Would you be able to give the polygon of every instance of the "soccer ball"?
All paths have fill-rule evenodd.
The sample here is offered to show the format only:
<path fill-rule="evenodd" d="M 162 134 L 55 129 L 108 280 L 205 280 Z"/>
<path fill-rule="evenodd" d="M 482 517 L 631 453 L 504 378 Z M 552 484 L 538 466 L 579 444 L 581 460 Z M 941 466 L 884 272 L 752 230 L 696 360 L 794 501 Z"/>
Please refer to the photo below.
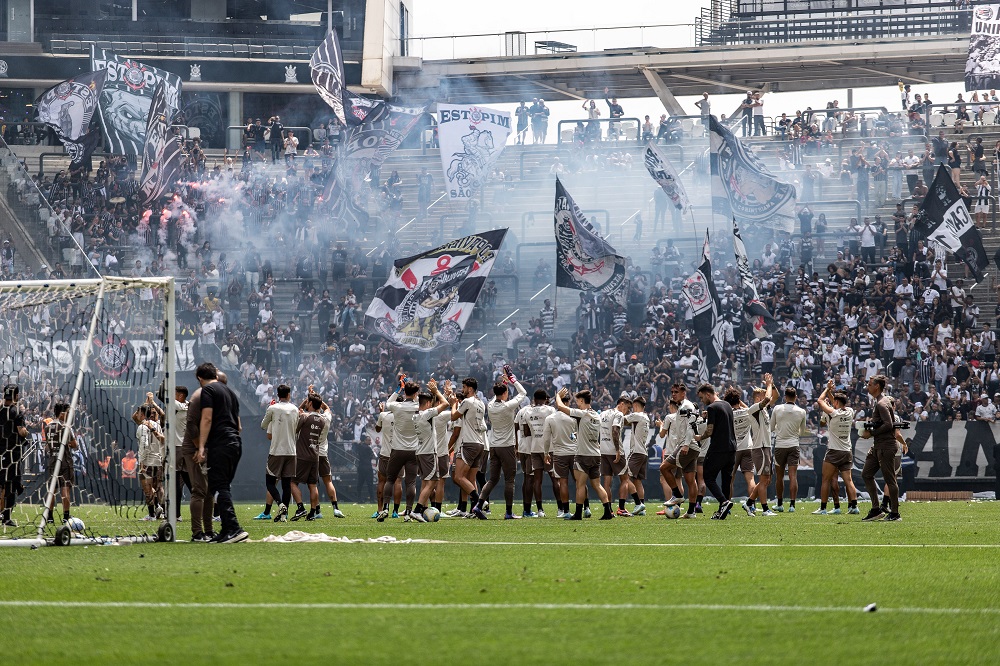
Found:
<path fill-rule="evenodd" d="M 69 528 L 74 532 L 83 532 L 85 529 L 85 525 L 83 521 L 79 518 L 75 517 L 71 517 L 66 523 Z"/>
<path fill-rule="evenodd" d="M 425 519 L 429 522 L 435 522 L 439 521 L 441 512 L 435 507 L 428 507 L 423 513 Z"/>
<path fill-rule="evenodd" d="M 665 509 L 665 517 L 668 519 L 678 519 L 682 513 L 680 507 L 676 505 L 671 506 L 667 506 Z"/>

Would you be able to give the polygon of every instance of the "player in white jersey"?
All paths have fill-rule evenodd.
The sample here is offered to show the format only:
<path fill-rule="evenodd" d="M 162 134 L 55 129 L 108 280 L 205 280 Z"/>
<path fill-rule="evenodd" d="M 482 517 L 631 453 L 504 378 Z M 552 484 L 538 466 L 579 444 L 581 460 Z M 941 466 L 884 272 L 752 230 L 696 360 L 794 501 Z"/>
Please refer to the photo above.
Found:
<path fill-rule="evenodd" d="M 377 520 L 382 523 L 388 516 L 388 503 L 386 497 L 403 470 L 405 470 L 406 514 L 408 516 L 416 496 L 417 463 L 416 454 L 419 442 L 413 417 L 419 410 L 418 397 L 419 385 L 404 376 L 400 376 L 399 381 L 400 386 L 389 398 L 386 403 L 386 408 L 394 414 L 392 448 L 388 461 L 383 489 L 383 501 Z M 398 514 L 398 509 L 394 508 L 393 515 Z M 399 393 L 403 394 L 402 400 Z"/>
<path fill-rule="evenodd" d="M 576 451 L 577 421 L 568 415 L 554 409 L 544 420 L 542 439 L 545 460 L 552 472 L 556 487 L 555 492 L 558 510 L 557 517 L 564 518 L 569 514 L 569 480 L 572 476 L 574 459 Z M 564 387 L 560 392 L 564 402 L 569 399 L 569 391 Z"/>
<path fill-rule="evenodd" d="M 631 411 L 631 398 L 624 392 L 619 398 L 614 408 L 600 412 L 600 444 L 602 484 L 608 497 L 612 496 L 611 486 L 613 477 L 619 477 L 626 472 L 626 465 L 627 461 L 622 449 L 622 434 L 625 415 Z M 623 517 L 631 516 L 624 508 L 624 500 L 621 507 L 616 515 Z M 627 489 L 627 476 L 624 484 Z"/>
<path fill-rule="evenodd" d="M 409 515 L 416 522 L 427 522 L 424 514 L 432 495 L 436 491 L 439 472 L 437 449 L 437 439 L 435 431 L 435 419 L 451 407 L 439 389 L 435 380 L 431 379 L 427 384 L 428 391 L 418 394 L 418 412 L 412 416 L 419 444 L 416 454 L 418 471 L 421 481 L 420 493 L 414 509 Z"/>
<path fill-rule="evenodd" d="M 583 390 L 575 394 L 577 408 L 570 408 L 561 399 L 559 395 L 556 396 L 556 409 L 578 420 L 577 452 L 574 458 L 574 475 L 576 487 L 576 501 L 575 512 L 566 518 L 572 520 L 582 520 L 588 480 L 606 510 L 600 520 L 610 520 L 614 517 L 610 500 L 599 480 L 600 472 L 600 414 L 591 408 L 591 391 Z"/>
<path fill-rule="evenodd" d="M 646 401 L 644 397 L 639 396 L 632 400 L 632 412 L 625 417 L 626 423 L 632 430 L 631 447 L 627 460 L 627 471 L 629 483 L 632 489 L 632 497 L 634 504 L 632 515 L 645 515 L 645 495 L 643 483 L 646 476 L 648 462 L 647 445 L 649 437 L 650 427 L 649 415 L 644 412 Z"/>
<path fill-rule="evenodd" d="M 774 449 L 775 477 L 777 504 L 775 511 L 780 512 L 784 511 L 783 505 L 784 489 L 784 475 L 787 467 L 789 480 L 789 512 L 795 512 L 795 502 L 798 489 L 797 472 L 800 456 L 800 437 L 810 435 L 806 425 L 806 411 L 796 405 L 797 390 L 789 385 L 784 392 L 785 402 L 774 407 L 771 418 L 775 441 Z"/>
<path fill-rule="evenodd" d="M 380 411 L 376 421 L 375 430 L 380 435 L 379 446 L 379 455 L 377 465 L 376 508 L 371 517 L 377 519 L 380 509 L 383 505 L 383 488 L 386 478 L 388 463 L 392 449 L 395 416 L 392 412 L 387 410 L 385 403 L 380 403 L 379 407 Z M 398 479 L 393 488 L 393 496 L 394 506 L 392 517 L 397 518 L 402 496 L 402 482 Z"/>
<path fill-rule="evenodd" d="M 527 440 L 528 452 L 522 459 L 522 470 L 525 476 L 525 481 L 522 490 L 523 511 L 522 516 L 544 518 L 545 514 L 542 505 L 542 486 L 544 474 L 550 468 L 546 465 L 543 441 L 543 431 L 546 418 L 556 410 L 548 404 L 549 398 L 544 390 L 539 389 L 534 392 L 534 404 L 526 408 L 522 417 L 523 433 Z M 534 498 L 538 512 L 532 512 L 532 498 Z"/>
<path fill-rule="evenodd" d="M 463 399 L 459 402 L 456 396 L 452 401 L 451 420 L 460 423 L 460 431 L 452 437 L 452 443 L 460 438 L 460 445 L 457 449 L 453 480 L 460 490 L 459 512 L 465 513 L 468 505 L 472 506 L 471 514 L 483 521 L 488 518 L 479 506 L 479 496 L 476 486 L 476 474 L 485 462 L 487 428 L 485 419 L 486 409 L 482 401 L 477 397 L 478 383 L 474 377 L 466 377 L 462 383 L 462 393 Z"/>
<path fill-rule="evenodd" d="M 856 411 L 849 407 L 846 394 L 842 392 L 834 392 L 834 382 L 830 380 L 815 405 L 826 414 L 828 419 L 828 443 L 822 469 L 821 506 L 813 514 L 826 515 L 829 495 L 832 481 L 838 474 L 843 480 L 846 487 L 849 505 L 849 513 L 858 515 L 857 500 L 857 492 L 852 480 L 853 456 L 850 435 Z M 834 497 L 835 507 L 830 513 L 840 514 L 839 493 Z"/>
<path fill-rule="evenodd" d="M 668 506 L 679 505 L 683 503 L 684 495 L 675 474 L 678 469 L 683 476 L 682 466 L 678 462 L 679 449 L 683 442 L 688 439 L 691 431 L 690 424 L 691 415 L 696 413 L 695 407 L 691 401 L 687 399 L 687 386 L 681 382 L 671 386 L 670 401 L 673 405 L 673 416 L 669 416 L 660 427 L 660 437 L 667 437 L 665 444 L 664 459 L 667 465 L 661 464 L 661 484 L 665 484 L 664 495 L 670 495 L 666 502 Z M 674 429 L 673 425 L 678 419 L 677 414 L 681 414 L 682 427 Z M 695 489 L 697 492 L 699 485 L 696 479 Z M 706 444 L 699 449 L 708 449 Z M 700 465 L 703 455 L 696 464 Z M 698 502 L 702 499 L 698 495 Z"/>
<path fill-rule="evenodd" d="M 769 516 L 777 515 L 768 507 L 767 496 L 767 490 L 771 479 L 773 464 L 771 446 L 771 418 L 768 409 L 778 397 L 773 385 L 773 377 L 769 374 L 765 374 L 763 378 L 765 385 L 763 392 L 766 398 L 757 412 L 752 415 L 751 426 L 752 441 L 751 446 L 751 455 L 754 471 L 757 476 L 757 481 L 755 485 L 755 492 L 751 494 L 746 503 L 752 511 L 756 514 L 756 502 L 759 498 L 761 504 L 761 513 L 756 515 Z M 762 389 L 756 388 L 754 392 L 754 401 L 758 401 Z"/>
<path fill-rule="evenodd" d="M 435 452 L 437 456 L 438 474 L 430 505 L 441 511 L 443 507 L 446 480 L 448 479 L 451 462 L 449 452 L 449 443 L 451 422 L 451 411 L 447 409 L 432 419 L 435 441 Z M 450 407 L 450 399 L 453 394 L 451 379 L 444 382 L 444 390 L 443 394 Z"/>
<path fill-rule="evenodd" d="M 165 439 L 158 421 L 154 418 L 155 413 L 147 403 L 139 406 L 139 413 L 142 419 L 137 429 L 138 449 L 137 453 L 141 484 L 147 503 L 148 515 L 141 520 L 153 520 L 163 517 L 163 470 L 165 455 Z M 63 460 L 67 470 L 71 469 L 72 460 Z"/>
<path fill-rule="evenodd" d="M 478 509 L 483 510 L 483 505 L 488 502 L 490 493 L 499 481 L 502 471 L 504 478 L 504 495 L 506 507 L 504 519 L 520 518 L 513 513 L 513 499 L 517 464 L 515 434 L 515 421 L 521 402 L 527 395 L 525 390 L 515 377 L 509 365 L 504 365 L 504 380 L 493 385 L 494 399 L 487 404 L 493 434 L 489 458 L 490 473 L 489 479 L 482 489 Z M 507 382 L 516 388 L 516 396 L 510 397 Z"/>
<path fill-rule="evenodd" d="M 306 410 L 306 401 L 311 400 L 312 396 L 320 397 L 320 406 L 317 412 L 325 422 L 325 426 L 320 436 L 319 445 L 319 456 L 318 475 L 325 488 L 332 505 L 334 518 L 345 518 L 344 514 L 340 511 L 335 487 L 332 480 L 332 470 L 328 455 L 328 443 L 329 429 L 332 422 L 332 412 L 327 404 L 315 391 L 311 384 L 308 388 L 308 395 L 306 399 L 300 406 L 300 410 Z M 323 519 L 322 513 L 317 511 L 313 519 Z"/>
<path fill-rule="evenodd" d="M 265 471 L 265 486 L 272 500 L 279 502 L 278 511 L 274 518 L 274 522 L 286 522 L 288 513 L 288 507 L 292 497 L 292 485 L 296 472 L 296 426 L 298 422 L 299 412 L 296 406 L 290 403 L 291 388 L 287 385 L 282 384 L 277 387 L 277 402 L 269 405 L 261 422 L 261 429 L 266 431 L 270 444 Z M 306 516 L 307 512 L 298 510 L 292 519 L 300 519 Z M 280 477 L 282 484 L 281 494 L 277 488 L 277 481 Z M 270 514 L 269 504 L 265 509 L 264 514 Z"/>
<path fill-rule="evenodd" d="M 737 446 L 734 460 L 733 477 L 729 490 L 729 496 L 732 497 L 736 473 L 743 473 L 748 491 L 748 499 L 755 497 L 756 493 L 752 448 L 754 432 L 753 425 L 756 421 L 757 414 L 765 407 L 770 398 L 770 394 L 759 388 L 753 390 L 752 404 L 748 405 L 742 401 L 742 391 L 737 388 L 730 388 L 725 393 L 724 399 L 728 402 L 733 409 L 733 420 Z M 749 517 L 756 517 L 756 509 L 747 501 L 743 501 L 742 506 Z"/>

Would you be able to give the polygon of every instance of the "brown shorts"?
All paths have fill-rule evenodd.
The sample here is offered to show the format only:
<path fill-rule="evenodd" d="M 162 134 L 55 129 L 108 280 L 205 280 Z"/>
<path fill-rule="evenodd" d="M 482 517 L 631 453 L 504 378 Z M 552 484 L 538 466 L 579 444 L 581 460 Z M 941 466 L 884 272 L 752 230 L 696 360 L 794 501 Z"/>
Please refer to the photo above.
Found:
<path fill-rule="evenodd" d="M 771 476 L 773 473 L 773 465 L 772 452 L 769 446 L 761 448 L 751 449 L 754 471 L 758 476 Z"/>
<path fill-rule="evenodd" d="M 294 478 L 295 484 L 303 484 L 314 485 L 318 484 L 319 474 L 319 461 L 300 458 L 295 459 L 295 468 L 296 472 Z"/>
<path fill-rule="evenodd" d="M 552 473 L 555 478 L 564 479 L 571 478 L 572 474 L 573 464 L 575 455 L 552 455 Z"/>
<path fill-rule="evenodd" d="M 800 450 L 798 446 L 794 447 L 774 448 L 774 462 L 777 467 L 783 467 L 798 466 L 800 458 Z"/>
<path fill-rule="evenodd" d="M 616 455 L 601 454 L 601 476 L 619 476 L 626 472 L 626 460 L 623 456 L 618 456 L 618 461 L 615 462 Z"/>
<path fill-rule="evenodd" d="M 380 455 L 378 459 L 377 468 L 377 475 L 384 478 L 387 474 L 389 460 L 389 456 L 382 456 Z"/>
<path fill-rule="evenodd" d="M 574 471 L 577 472 L 585 473 L 589 479 L 594 480 L 600 478 L 601 468 L 601 456 L 584 456 L 576 455 L 574 458 Z"/>
<path fill-rule="evenodd" d="M 484 467 L 486 460 L 486 451 L 484 445 L 475 443 L 462 443 L 458 456 L 464 462 L 471 468 L 480 469 Z"/>
<path fill-rule="evenodd" d="M 435 453 L 429 454 L 417 454 L 416 458 L 418 474 L 423 481 L 430 481 L 438 479 L 438 467 Z"/>
<path fill-rule="evenodd" d="M 901 476 L 901 470 L 902 456 L 903 455 L 899 454 L 894 457 L 894 473 L 897 478 Z"/>
<path fill-rule="evenodd" d="M 698 463 L 702 462 L 703 458 L 700 458 L 700 452 L 690 448 L 686 454 L 682 453 L 678 449 L 677 458 L 677 467 L 679 467 L 683 473 L 695 473 Z"/>
<path fill-rule="evenodd" d="M 159 481 L 163 480 L 163 466 L 144 466 L 139 468 L 139 475 L 141 480 Z"/>
<path fill-rule="evenodd" d="M 60 488 L 73 486 L 75 482 L 75 474 L 72 462 L 64 459 L 60 466 L 60 470 L 58 478 L 58 487 Z M 50 460 L 48 467 L 48 476 L 50 479 L 54 471 L 55 464 L 55 460 Z"/>
<path fill-rule="evenodd" d="M 850 471 L 853 467 L 853 456 L 850 451 L 834 450 L 828 449 L 825 455 L 824 462 L 833 465 L 839 471 L 843 472 Z"/>
<path fill-rule="evenodd" d="M 445 480 L 449 475 L 450 460 L 447 454 L 443 455 L 437 456 L 437 478 Z"/>
<path fill-rule="evenodd" d="M 291 478 L 296 476 L 296 456 L 282 456 L 268 455 L 266 465 L 266 473 L 271 476 L 278 478 Z"/>
<path fill-rule="evenodd" d="M 540 471 L 546 470 L 545 460 L 545 454 L 532 452 L 530 455 L 531 457 L 531 467 L 532 473 L 536 473 Z"/>
<path fill-rule="evenodd" d="M 633 453 L 629 455 L 627 463 L 627 472 L 630 477 L 637 480 L 643 480 L 646 478 L 648 462 L 648 455 L 637 453 Z"/>
<path fill-rule="evenodd" d="M 734 465 L 734 474 L 738 472 L 749 473 L 753 474 L 754 470 L 752 456 L 752 452 L 749 448 L 744 450 L 738 450 L 735 452 Z"/>
<path fill-rule="evenodd" d="M 331 477 L 332 475 L 332 469 L 329 460 L 328 456 L 320 456 L 318 464 L 318 474 L 320 478 Z"/>

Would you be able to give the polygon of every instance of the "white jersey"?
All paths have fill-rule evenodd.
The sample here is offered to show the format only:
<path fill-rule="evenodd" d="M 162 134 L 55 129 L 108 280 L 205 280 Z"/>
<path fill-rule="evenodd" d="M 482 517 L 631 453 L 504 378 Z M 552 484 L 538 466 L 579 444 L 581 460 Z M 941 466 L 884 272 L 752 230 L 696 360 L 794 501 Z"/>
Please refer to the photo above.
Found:
<path fill-rule="evenodd" d="M 525 434 L 526 418 L 528 411 L 533 406 L 529 406 L 520 409 L 515 417 L 514 421 L 516 433 L 517 449 L 517 454 L 525 454 L 530 453 L 532 437 Z"/>
<path fill-rule="evenodd" d="M 436 438 L 434 430 L 434 419 L 438 415 L 438 411 L 436 407 L 432 407 L 413 414 L 411 418 L 413 422 L 418 441 L 418 447 L 415 452 L 419 455 L 436 455 Z"/>
<path fill-rule="evenodd" d="M 165 458 L 165 443 L 162 443 L 156 435 L 162 433 L 158 422 L 147 420 L 137 427 L 138 453 L 138 463 L 140 467 L 163 467 Z M 71 431 L 70 437 L 74 436 Z"/>
<path fill-rule="evenodd" d="M 461 430 L 460 437 L 462 443 L 467 443 L 487 445 L 486 433 L 487 429 L 485 419 L 486 409 L 482 401 L 473 396 L 464 399 L 458 406 L 457 410 L 461 417 L 458 421 Z"/>
<path fill-rule="evenodd" d="M 631 445 L 629 450 L 629 454 L 636 453 L 646 455 L 646 447 L 649 437 L 650 424 L 649 415 L 644 412 L 633 412 L 625 417 L 625 422 L 631 426 L 632 434 Z"/>
<path fill-rule="evenodd" d="M 806 414 L 805 410 L 792 403 L 783 403 L 774 407 L 772 414 L 772 426 L 775 437 L 775 448 L 790 448 L 799 446 L 800 442 L 799 438 L 810 434 L 806 426 Z"/>
<path fill-rule="evenodd" d="M 673 416 L 669 430 L 667 440 L 669 444 L 669 452 L 672 453 L 679 450 L 679 448 L 685 445 L 691 446 L 691 439 L 693 436 L 693 431 L 691 425 L 696 417 L 697 413 L 693 404 L 689 400 L 683 399 L 680 404 L 677 411 Z M 680 415 L 682 411 L 687 411 L 691 415 L 686 419 Z M 695 448 L 699 448 L 695 442 Z"/>
<path fill-rule="evenodd" d="M 572 408 L 569 416 L 579 420 L 577 432 L 577 444 L 576 455 L 594 457 L 599 457 L 601 450 L 600 438 L 601 430 L 601 415 L 596 410 Z"/>
<path fill-rule="evenodd" d="M 435 444 L 435 452 L 437 456 L 448 455 L 448 446 L 450 437 L 448 427 L 451 421 L 451 414 L 448 409 L 433 418 L 432 423 L 434 428 Z"/>
<path fill-rule="evenodd" d="M 526 395 L 526 391 L 519 382 L 515 382 L 516 396 L 505 401 L 492 400 L 486 405 L 492 428 L 492 447 L 511 447 L 515 445 L 514 431 L 515 427 L 515 422 L 520 404 Z"/>
<path fill-rule="evenodd" d="M 179 452 L 182 445 L 186 430 L 187 414 L 189 406 L 187 402 L 179 402 L 175 400 L 175 411 L 176 413 L 174 433 L 175 445 L 177 451 Z"/>
<path fill-rule="evenodd" d="M 577 420 L 559 411 L 555 411 L 545 418 L 543 428 L 543 452 L 562 456 L 575 455 L 577 446 L 576 442 L 577 436 Z"/>
<path fill-rule="evenodd" d="M 417 402 L 410 400 L 399 400 L 398 393 L 393 393 L 386 403 L 386 408 L 394 415 L 392 445 L 392 450 L 416 451 L 419 447 L 419 442 L 413 417 L 419 410 Z"/>
<path fill-rule="evenodd" d="M 543 433 L 544 423 L 547 417 L 556 411 L 554 407 L 547 405 L 533 405 L 525 408 L 525 415 L 523 418 L 530 431 L 530 453 L 544 453 L 543 438 Z"/>
<path fill-rule="evenodd" d="M 619 446 L 621 446 L 622 428 L 624 421 L 624 416 L 617 408 L 600 411 L 600 451 L 601 455 L 615 455 L 618 451 L 613 439 L 613 429 L 617 427 L 619 430 Z"/>
<path fill-rule="evenodd" d="M 733 409 L 733 416 L 734 432 L 736 440 L 736 451 L 743 451 L 751 449 L 752 441 L 751 424 L 752 418 L 749 413 L 749 409 L 745 407 Z"/>
<path fill-rule="evenodd" d="M 850 436 L 853 425 L 855 414 L 855 410 L 849 407 L 838 409 L 828 415 L 828 450 L 845 451 L 849 452 L 852 450 Z"/>
<path fill-rule="evenodd" d="M 751 417 L 752 449 L 770 448 L 771 421 L 771 417 L 770 413 L 763 402 L 758 402 L 750 408 Z"/>
<path fill-rule="evenodd" d="M 261 428 L 271 433 L 269 456 L 296 456 L 296 428 L 298 421 L 298 408 L 289 402 L 280 401 L 268 406 L 261 423 Z"/>
<path fill-rule="evenodd" d="M 332 412 L 327 408 L 316 413 L 324 420 L 324 426 L 319 439 L 318 449 L 319 457 L 324 458 L 328 457 L 328 439 L 330 428 L 332 421 Z"/>
<path fill-rule="evenodd" d="M 380 436 L 380 448 L 379 453 L 380 457 L 389 457 L 392 449 L 392 443 L 395 415 L 391 412 L 385 411 L 380 413 L 376 422 L 376 426 L 380 428 L 379 432 Z"/>

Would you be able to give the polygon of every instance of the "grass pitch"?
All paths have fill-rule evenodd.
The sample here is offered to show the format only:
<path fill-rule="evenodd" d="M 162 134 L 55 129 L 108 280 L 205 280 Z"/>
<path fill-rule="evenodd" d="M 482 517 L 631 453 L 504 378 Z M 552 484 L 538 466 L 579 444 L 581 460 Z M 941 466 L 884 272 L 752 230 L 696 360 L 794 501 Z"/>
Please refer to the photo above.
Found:
<path fill-rule="evenodd" d="M 654 516 L 576 523 L 554 519 L 507 521 L 444 520 L 434 524 L 371 521 L 372 505 L 345 505 L 346 518 L 293 523 L 254 522 L 259 505 L 239 506 L 240 517 L 253 539 L 294 529 L 355 538 L 388 536 L 442 540 L 447 543 L 345 544 L 175 544 L 27 549 L 0 548 L 0 617 L 6 663 L 185 661 L 215 663 L 317 658 L 334 663 L 616 663 L 720 664 L 738 661 L 774 663 L 982 664 L 995 660 L 1000 629 L 1000 503 L 905 503 L 902 523 L 861 524 L 858 516 L 812 516 L 816 503 L 799 503 L 798 513 L 749 520 L 738 508 L 727 521 L 670 521 Z M 179 537 L 188 537 L 188 523 L 179 524 Z M 874 602 L 877 612 L 862 612 Z"/>

